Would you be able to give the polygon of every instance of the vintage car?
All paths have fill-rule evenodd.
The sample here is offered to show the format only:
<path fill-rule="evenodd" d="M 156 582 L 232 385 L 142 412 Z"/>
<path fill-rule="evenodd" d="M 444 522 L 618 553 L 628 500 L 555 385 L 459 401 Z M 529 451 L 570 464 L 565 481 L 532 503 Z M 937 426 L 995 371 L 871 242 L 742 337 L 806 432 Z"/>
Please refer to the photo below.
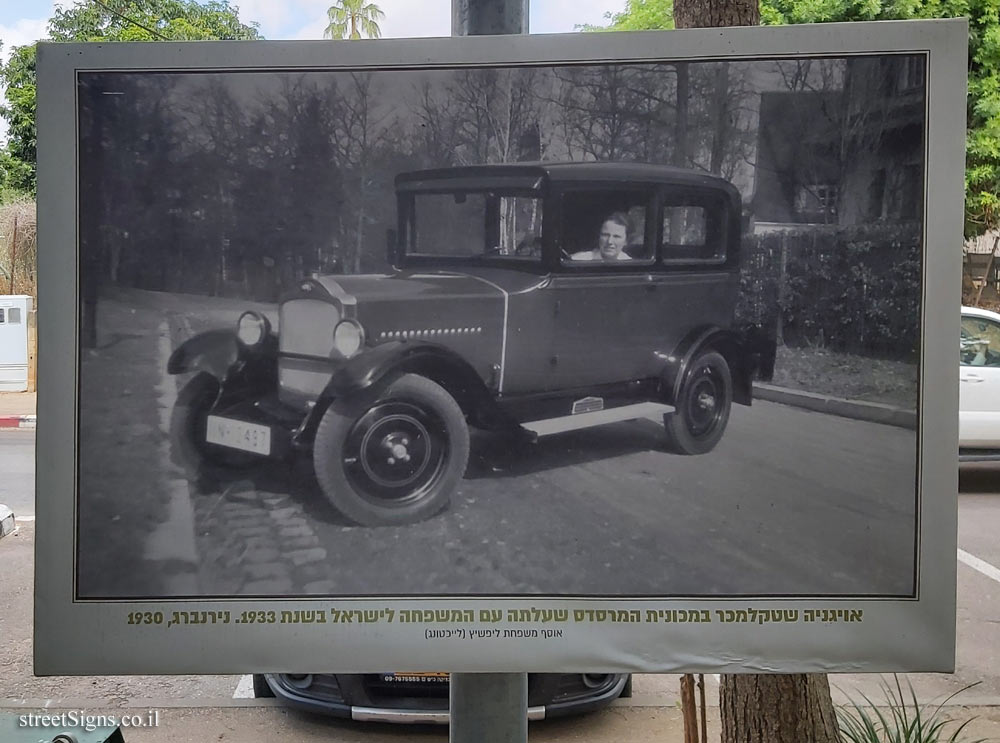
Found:
<path fill-rule="evenodd" d="M 181 462 L 233 478 L 259 458 L 286 457 L 297 451 L 309 453 L 322 492 L 343 515 L 361 525 L 394 525 L 425 519 L 444 509 L 467 467 L 471 426 L 527 438 L 612 422 L 662 415 L 667 446 L 680 454 L 703 454 L 714 449 L 726 429 L 732 403 L 751 404 L 753 374 L 774 369 L 774 342 L 735 324 L 741 239 L 741 199 L 735 187 L 719 177 L 659 165 L 591 162 L 484 165 L 403 173 L 396 178 L 398 229 L 388 231 L 388 261 L 394 270 L 384 275 L 333 275 L 304 280 L 280 305 L 278 333 L 257 311 L 244 312 L 235 328 L 215 330 L 191 338 L 174 351 L 167 367 L 171 374 L 196 373 L 180 393 L 173 415 L 172 446 Z"/>
<path fill-rule="evenodd" d="M 363 721 L 403 723 L 426 723 L 443 724 L 449 722 L 449 673 L 428 673 L 392 672 L 363 674 L 254 674 L 253 679 L 254 697 L 276 697 L 287 705 L 306 711 Z M 528 673 L 528 720 L 539 720 L 587 712 L 609 705 L 618 697 L 631 697 L 631 677 L 627 674 L 581 673 Z"/>

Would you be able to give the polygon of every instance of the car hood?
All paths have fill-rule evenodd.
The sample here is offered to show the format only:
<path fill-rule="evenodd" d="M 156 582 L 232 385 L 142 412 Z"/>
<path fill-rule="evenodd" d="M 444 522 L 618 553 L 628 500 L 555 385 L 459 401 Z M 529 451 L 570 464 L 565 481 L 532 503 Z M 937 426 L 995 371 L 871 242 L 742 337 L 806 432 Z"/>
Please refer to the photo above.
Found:
<path fill-rule="evenodd" d="M 387 275 L 341 275 L 320 277 L 315 280 L 334 297 L 348 295 L 354 298 L 358 305 L 384 301 L 449 299 L 493 297 L 530 290 L 544 282 L 546 277 L 522 272 L 500 269 L 482 269 L 474 272 L 416 271 L 403 271 Z"/>

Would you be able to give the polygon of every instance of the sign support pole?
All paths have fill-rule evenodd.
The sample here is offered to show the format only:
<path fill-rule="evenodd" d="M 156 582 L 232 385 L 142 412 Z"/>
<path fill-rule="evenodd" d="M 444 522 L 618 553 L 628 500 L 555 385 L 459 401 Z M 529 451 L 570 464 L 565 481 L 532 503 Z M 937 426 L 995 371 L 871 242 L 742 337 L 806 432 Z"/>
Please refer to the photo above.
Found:
<path fill-rule="evenodd" d="M 450 720 L 449 743 L 527 743 L 527 673 L 517 673 L 452 673 L 450 677 Z M 452 36 L 527 34 L 529 0 L 452 0 Z"/>

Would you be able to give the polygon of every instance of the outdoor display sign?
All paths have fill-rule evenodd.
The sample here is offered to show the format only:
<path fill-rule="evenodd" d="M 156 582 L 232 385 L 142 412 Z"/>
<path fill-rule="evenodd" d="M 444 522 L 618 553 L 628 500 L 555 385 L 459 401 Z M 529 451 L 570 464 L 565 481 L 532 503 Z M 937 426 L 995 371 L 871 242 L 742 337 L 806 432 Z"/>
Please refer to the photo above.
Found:
<path fill-rule="evenodd" d="M 339 42 L 248 42 L 39 45 L 39 444 L 35 660 L 38 674 L 305 672 L 518 672 L 950 671 L 954 663 L 957 430 L 956 391 L 967 23 L 960 20 L 635 33 Z"/>

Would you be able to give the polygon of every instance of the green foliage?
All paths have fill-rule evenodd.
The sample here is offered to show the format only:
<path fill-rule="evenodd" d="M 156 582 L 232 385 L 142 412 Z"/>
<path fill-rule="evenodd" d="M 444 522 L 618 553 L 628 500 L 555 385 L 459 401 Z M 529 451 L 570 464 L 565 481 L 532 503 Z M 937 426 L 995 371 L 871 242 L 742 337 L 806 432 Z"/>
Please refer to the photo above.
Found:
<path fill-rule="evenodd" d="M 895 685 L 883 684 L 886 712 L 879 708 L 867 696 L 861 695 L 865 702 L 865 708 L 853 700 L 848 708 L 838 709 L 838 716 L 842 740 L 846 743 L 984 743 L 982 738 L 974 741 L 964 735 L 965 728 L 971 723 L 971 718 L 959 724 L 942 714 L 945 704 L 956 696 L 971 687 L 960 690 L 935 706 L 919 704 L 911 684 L 907 683 L 907 694 L 903 689 L 898 676 L 894 676 Z"/>
<path fill-rule="evenodd" d="M 338 0 L 327 10 L 329 23 L 324 32 L 324 36 L 334 39 L 342 39 L 346 38 L 354 40 L 362 38 L 362 34 L 370 38 L 378 38 L 382 35 L 377 22 L 384 18 L 384 13 L 376 4 L 360 0 Z"/>
<path fill-rule="evenodd" d="M 199 3 L 192 0 L 134 0 L 109 4 L 80 0 L 68 8 L 57 6 L 48 28 L 51 41 L 72 41 L 239 40 L 261 39 L 256 23 L 245 24 L 238 18 L 238 8 L 229 5 L 228 0 Z M 0 151 L 0 188 L 13 193 L 35 193 L 36 184 L 36 118 L 35 48 L 33 44 L 15 48 L 6 64 L 0 66 L 0 80 L 6 89 L 0 111 L 8 126 L 8 142 Z"/>
<path fill-rule="evenodd" d="M 812 227 L 800 233 L 787 232 L 745 236 L 743 243 L 744 257 L 741 274 L 741 297 L 737 312 L 740 322 L 764 327 L 792 345 L 819 347 L 904 360 L 915 358 L 919 339 L 914 318 L 919 316 L 920 286 L 920 233 L 917 224 L 881 224 L 844 227 Z"/>
<path fill-rule="evenodd" d="M 580 28 L 587 31 L 627 31 L 661 29 L 673 29 L 673 0 L 626 0 L 626 5 L 624 10 L 618 13 L 606 13 L 605 17 L 609 22 L 609 26 L 603 27 L 585 25 Z"/>
<path fill-rule="evenodd" d="M 111 5 L 84 0 L 79 0 L 73 6 L 65 9 L 58 5 L 48 27 L 51 40 L 59 41 L 142 41 L 165 40 L 256 40 L 261 38 L 256 23 L 245 24 L 238 18 L 238 8 L 229 5 L 228 0 L 212 0 L 204 4 L 190 0 L 132 0 Z"/>
<path fill-rule="evenodd" d="M 5 102 L 0 105 L 0 115 L 6 119 L 8 127 L 8 142 L 0 152 L 0 171 L 2 175 L 2 186 L 15 192 L 34 193 L 35 187 L 36 157 L 35 108 L 36 95 L 35 72 L 35 46 L 14 47 L 7 64 L 0 66 L 0 82 L 5 88 Z"/>

